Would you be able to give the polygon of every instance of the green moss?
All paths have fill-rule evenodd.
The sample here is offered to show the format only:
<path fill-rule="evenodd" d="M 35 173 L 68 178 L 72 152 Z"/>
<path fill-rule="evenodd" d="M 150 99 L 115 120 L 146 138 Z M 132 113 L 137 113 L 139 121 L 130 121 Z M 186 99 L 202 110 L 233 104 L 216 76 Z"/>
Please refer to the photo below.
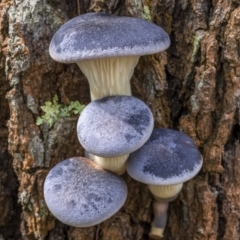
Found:
<path fill-rule="evenodd" d="M 193 63 L 196 62 L 197 56 L 197 54 L 200 48 L 200 45 L 201 41 L 205 35 L 205 31 L 199 30 L 198 32 L 197 30 L 194 36 L 193 46 L 193 50 L 191 58 L 191 62 Z"/>
<path fill-rule="evenodd" d="M 136 0 L 134 0 L 133 11 L 138 17 L 140 17 L 145 20 L 150 21 L 151 21 L 151 17 L 150 6 L 149 8 L 150 2 L 148 1 L 146 1 L 144 5 L 143 5 L 142 1 Z"/>
<path fill-rule="evenodd" d="M 52 102 L 48 101 L 44 103 L 46 104 L 40 108 L 46 113 L 40 117 L 38 117 L 36 121 L 36 125 L 46 124 L 51 128 L 58 119 L 62 117 L 67 117 L 73 115 L 79 114 L 83 110 L 85 106 L 80 104 L 78 101 L 71 101 L 69 105 L 65 105 L 58 103 L 58 99 L 57 95 L 55 95 Z"/>
<path fill-rule="evenodd" d="M 149 6 L 145 5 L 144 5 L 143 9 L 142 18 L 148 21 L 151 21 L 151 15 Z"/>

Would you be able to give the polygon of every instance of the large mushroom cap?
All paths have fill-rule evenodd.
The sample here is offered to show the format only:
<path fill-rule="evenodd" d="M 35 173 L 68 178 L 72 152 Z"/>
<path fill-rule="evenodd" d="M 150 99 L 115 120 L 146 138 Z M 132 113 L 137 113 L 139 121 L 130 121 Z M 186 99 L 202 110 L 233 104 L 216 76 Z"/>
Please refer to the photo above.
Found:
<path fill-rule="evenodd" d="M 112 96 L 99 99 L 92 102 L 84 108 L 78 120 L 77 129 L 78 138 L 83 147 L 89 152 L 95 155 L 103 157 L 116 157 L 131 153 L 142 146 L 148 139 L 152 133 L 154 120 L 151 111 L 145 103 L 135 97 L 129 96 Z"/>
<path fill-rule="evenodd" d="M 90 160 L 82 157 L 75 157 L 63 161 L 56 165 L 49 173 L 44 184 L 44 195 L 47 206 L 54 216 L 64 223 L 76 227 L 86 227 L 95 225 L 107 219 L 117 212 L 121 208 L 125 201 L 127 196 L 127 188 L 125 182 L 119 177 L 102 169 Z"/>
<path fill-rule="evenodd" d="M 49 51 L 52 58 L 58 62 L 69 63 L 76 62 L 80 60 L 89 59 L 122 56 L 130 56 L 132 55 L 137 56 L 156 53 L 164 50 L 168 48 L 170 44 L 170 40 L 168 34 L 163 29 L 156 25 L 147 21 L 141 19 L 130 17 L 120 17 L 105 13 L 88 13 L 74 18 L 62 25 L 52 38 Z"/>
<path fill-rule="evenodd" d="M 178 131 L 167 129 L 163 129 L 155 129 L 147 142 L 139 149 L 130 155 L 127 165 L 127 170 L 130 176 L 135 179 L 146 184 L 159 185 L 170 185 L 182 183 L 194 177 L 199 171 L 202 165 L 202 157 L 200 153 L 191 138 Z"/>

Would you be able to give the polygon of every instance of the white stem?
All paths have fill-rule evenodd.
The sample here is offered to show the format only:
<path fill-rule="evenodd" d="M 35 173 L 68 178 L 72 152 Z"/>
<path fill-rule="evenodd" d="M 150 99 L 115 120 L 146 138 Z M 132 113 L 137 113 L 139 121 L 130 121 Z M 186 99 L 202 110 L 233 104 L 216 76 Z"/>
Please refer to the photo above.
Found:
<path fill-rule="evenodd" d="M 152 194 L 154 195 L 155 199 L 153 202 L 154 219 L 152 223 L 151 230 L 149 234 L 150 237 L 154 239 L 160 239 L 163 237 L 163 233 L 166 225 L 167 219 L 167 213 L 169 202 L 173 200 L 177 197 L 183 186 L 183 182 L 179 184 L 171 185 L 162 186 L 164 185 L 148 185 L 148 187 Z"/>
<path fill-rule="evenodd" d="M 153 193 L 152 194 L 158 198 L 163 199 L 167 198 L 171 198 L 177 195 L 181 190 L 183 186 L 183 183 L 179 183 L 181 184 L 169 185 L 164 186 L 162 185 L 148 185 L 149 190 Z"/>
<path fill-rule="evenodd" d="M 97 156 L 87 152 L 86 150 L 85 153 L 85 157 L 86 157 L 94 161 L 95 162 L 101 167 L 105 169 L 115 173 L 119 175 L 122 175 L 126 170 L 126 162 L 129 155 L 125 155 L 117 157 L 107 158 Z"/>
<path fill-rule="evenodd" d="M 128 57 L 123 57 L 107 58 L 87 60 L 76 62 L 89 81 L 91 98 L 92 101 L 106 96 L 121 95 L 127 95 L 131 96 L 130 80 L 133 74 L 135 66 L 137 65 L 140 56 L 126 56 Z"/>
<path fill-rule="evenodd" d="M 153 203 L 154 219 L 152 223 L 151 228 L 149 235 L 151 238 L 156 239 L 160 239 L 163 237 L 163 233 L 167 222 L 167 212 L 169 203 L 167 202 L 161 202 L 154 200 Z"/>

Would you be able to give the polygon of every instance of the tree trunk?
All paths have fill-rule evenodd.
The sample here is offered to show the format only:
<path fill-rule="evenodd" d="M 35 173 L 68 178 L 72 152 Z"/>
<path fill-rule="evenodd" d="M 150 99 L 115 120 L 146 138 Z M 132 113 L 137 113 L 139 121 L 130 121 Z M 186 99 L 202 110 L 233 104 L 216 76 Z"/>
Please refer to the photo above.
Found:
<path fill-rule="evenodd" d="M 240 98 L 240 1 L 234 0 L 177 0 L 144 0 L 140 1 L 128 0 L 64 0 L 1 0 L 0 5 L 0 45 L 1 49 L 0 90 L 0 139 L 0 239 L 7 240 L 13 239 L 82 240 L 133 240 L 147 239 L 152 217 L 151 203 L 153 199 L 146 186 L 135 181 L 125 173 L 123 177 L 128 186 L 128 198 L 122 209 L 108 220 L 96 226 L 88 228 L 75 228 L 67 226 L 54 219 L 45 204 L 42 189 L 44 180 L 49 170 L 60 161 L 69 157 L 83 155 L 83 150 L 76 137 L 76 125 L 77 117 L 59 119 L 52 129 L 34 124 L 37 117 L 42 114 L 41 107 L 47 101 L 51 101 L 56 93 L 64 105 L 76 99 L 85 105 L 90 102 L 88 82 L 77 66 L 73 64 L 66 65 L 55 62 L 49 56 L 48 49 L 51 38 L 56 30 L 69 19 L 86 12 L 99 11 L 142 18 L 149 20 L 161 26 L 170 34 L 171 46 L 166 52 L 150 56 L 142 56 L 131 81 L 134 96 L 143 100 L 152 110 L 155 120 L 155 126 L 173 128 L 184 132 L 194 140 L 203 155 L 204 163 L 201 172 L 192 180 L 184 184 L 183 189 L 178 198 L 170 204 L 168 221 L 163 239 L 174 240 L 238 240 L 240 232 L 240 142 Z"/>

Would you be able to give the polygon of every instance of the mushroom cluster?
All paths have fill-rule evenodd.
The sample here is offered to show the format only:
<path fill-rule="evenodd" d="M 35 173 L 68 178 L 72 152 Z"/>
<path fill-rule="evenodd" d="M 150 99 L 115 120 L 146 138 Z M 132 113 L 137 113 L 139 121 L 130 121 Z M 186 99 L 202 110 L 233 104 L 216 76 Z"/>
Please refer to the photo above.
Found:
<path fill-rule="evenodd" d="M 77 125 L 77 133 L 79 141 L 85 150 L 85 157 L 76 157 L 65 160 L 56 165 L 49 173 L 44 184 L 44 193 L 46 204 L 55 217 L 69 225 L 79 227 L 86 227 L 101 223 L 110 217 L 122 207 L 127 197 L 127 188 L 125 183 L 119 176 L 127 170 L 130 176 L 138 181 L 147 184 L 155 199 L 153 203 L 154 215 L 150 236 L 157 239 L 161 237 L 167 220 L 167 211 L 168 203 L 176 198 L 182 187 L 184 182 L 195 176 L 202 166 L 202 158 L 192 140 L 182 133 L 168 129 L 154 129 L 154 120 L 151 111 L 145 103 L 131 95 L 130 80 L 136 65 L 141 55 L 153 54 L 163 51 L 169 47 L 170 41 L 168 34 L 160 27 L 145 20 L 129 17 L 120 17 L 105 13 L 89 13 L 74 18 L 63 25 L 55 34 L 52 39 L 49 50 L 51 57 L 58 62 L 67 63 L 76 63 L 88 79 L 90 88 L 90 93 L 92 102 L 87 105 L 80 116 Z"/>
<path fill-rule="evenodd" d="M 163 232 L 167 221 L 167 215 L 168 203 L 176 199 L 183 186 L 183 182 L 187 181 L 194 177 L 200 170 L 202 166 L 202 157 L 200 153 L 191 138 L 178 131 L 160 128 L 161 129 L 154 129 L 150 138 L 142 147 L 130 155 L 127 166 L 127 170 L 130 176 L 140 182 L 147 184 L 150 191 L 154 197 L 153 205 L 154 215 L 154 221 L 153 219 L 151 230 L 149 235 L 154 239 L 158 239 L 163 236 Z"/>

